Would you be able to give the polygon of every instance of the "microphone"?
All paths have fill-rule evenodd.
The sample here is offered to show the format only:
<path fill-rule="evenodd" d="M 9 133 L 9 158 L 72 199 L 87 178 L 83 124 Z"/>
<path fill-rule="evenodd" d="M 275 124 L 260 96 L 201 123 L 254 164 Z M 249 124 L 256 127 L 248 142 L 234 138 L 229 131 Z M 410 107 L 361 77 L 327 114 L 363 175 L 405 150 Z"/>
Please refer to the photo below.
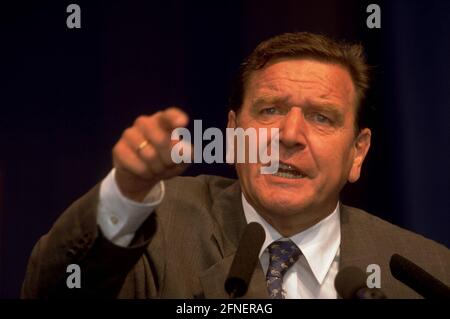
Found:
<path fill-rule="evenodd" d="M 349 266 L 341 270 L 337 275 L 335 279 L 335 287 L 339 295 L 344 299 L 386 299 L 386 297 L 380 289 L 376 288 L 367 288 L 367 277 L 362 270 L 358 268 L 353 266 Z"/>
<path fill-rule="evenodd" d="M 247 292 L 248 286 L 257 263 L 259 260 L 259 254 L 265 239 L 265 232 L 262 226 L 259 223 L 253 222 L 247 225 L 242 236 L 235 256 L 225 283 L 225 289 L 231 299 L 243 296 Z"/>
<path fill-rule="evenodd" d="M 408 259 L 397 254 L 393 254 L 390 260 L 390 268 L 392 276 L 421 295 L 425 298 L 443 299 L 450 299 L 450 288 L 417 265 Z"/>

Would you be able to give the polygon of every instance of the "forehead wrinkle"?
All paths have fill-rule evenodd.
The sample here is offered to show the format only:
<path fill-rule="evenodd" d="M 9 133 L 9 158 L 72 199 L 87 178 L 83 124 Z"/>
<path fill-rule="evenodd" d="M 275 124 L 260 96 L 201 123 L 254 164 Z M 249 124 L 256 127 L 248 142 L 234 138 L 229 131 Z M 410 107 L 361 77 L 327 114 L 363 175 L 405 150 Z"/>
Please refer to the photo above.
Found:
<path fill-rule="evenodd" d="M 328 86 L 321 83 L 319 83 L 322 87 L 323 93 L 318 97 L 312 97 L 304 92 L 314 88 L 314 83 L 317 84 L 317 82 L 304 80 L 298 80 L 295 82 L 300 82 L 303 84 L 312 84 L 310 85 L 303 85 L 295 88 L 295 96 L 292 95 L 292 90 L 289 88 L 286 89 L 286 85 L 272 81 L 266 85 L 260 86 L 258 85 L 252 98 L 252 104 L 259 100 L 271 100 L 276 99 L 290 101 L 294 104 L 301 103 L 306 100 L 310 100 L 318 102 L 326 102 L 329 104 L 334 104 L 338 105 L 342 104 L 342 98 L 338 91 L 334 90 Z"/>
<path fill-rule="evenodd" d="M 251 74 L 249 81 L 254 90 L 252 100 L 266 96 L 271 98 L 277 97 L 303 100 L 308 95 L 307 91 L 312 90 L 316 90 L 319 92 L 314 92 L 315 99 L 325 101 L 331 101 L 335 104 L 347 104 L 352 105 L 356 99 L 356 93 L 353 81 L 347 71 L 338 66 L 340 70 L 333 69 L 328 72 L 308 72 L 309 67 L 305 68 L 305 71 L 300 72 L 294 69 L 286 68 L 279 70 L 275 73 L 270 73 L 270 68 L 256 71 Z M 345 73 L 344 77 L 347 77 L 350 81 L 343 81 L 342 71 Z M 340 76 L 336 77 L 336 72 L 341 73 Z M 293 92 L 295 96 L 291 96 Z"/>

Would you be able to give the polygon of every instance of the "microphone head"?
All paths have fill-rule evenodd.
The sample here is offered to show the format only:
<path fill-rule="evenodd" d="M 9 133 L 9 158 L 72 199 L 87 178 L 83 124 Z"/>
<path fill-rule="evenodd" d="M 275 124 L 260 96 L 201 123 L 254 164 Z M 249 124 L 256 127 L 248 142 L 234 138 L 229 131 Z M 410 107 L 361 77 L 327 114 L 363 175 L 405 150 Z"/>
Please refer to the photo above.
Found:
<path fill-rule="evenodd" d="M 339 295 L 344 299 L 386 299 L 386 297 L 380 289 L 376 288 L 368 288 L 367 283 L 367 276 L 359 267 L 349 266 L 340 271 L 337 275 L 335 279 L 335 287 Z"/>
<path fill-rule="evenodd" d="M 366 276 L 360 268 L 354 266 L 350 266 L 340 270 L 335 279 L 335 287 L 339 295 L 344 299 L 352 299 L 356 297 L 357 291 L 362 288 L 366 288 Z"/>
<path fill-rule="evenodd" d="M 420 267 L 418 266 L 408 259 L 397 254 L 393 254 L 390 260 L 390 268 L 392 276 L 409 287 L 421 295 L 425 298 L 441 298 L 450 299 L 450 288 Z"/>
<path fill-rule="evenodd" d="M 415 274 L 418 270 L 418 266 L 417 266 L 410 261 L 404 257 L 403 257 L 398 254 L 393 254 L 391 257 L 389 265 L 390 265 L 391 275 L 392 273 L 393 277 L 402 282 L 407 284 L 407 286 L 410 280 L 411 274 Z"/>
<path fill-rule="evenodd" d="M 247 292 L 248 286 L 259 258 L 260 251 L 265 239 L 265 232 L 262 226 L 259 223 L 253 222 L 247 225 L 242 236 L 227 278 L 225 282 L 225 291 L 232 297 L 241 297 Z"/>

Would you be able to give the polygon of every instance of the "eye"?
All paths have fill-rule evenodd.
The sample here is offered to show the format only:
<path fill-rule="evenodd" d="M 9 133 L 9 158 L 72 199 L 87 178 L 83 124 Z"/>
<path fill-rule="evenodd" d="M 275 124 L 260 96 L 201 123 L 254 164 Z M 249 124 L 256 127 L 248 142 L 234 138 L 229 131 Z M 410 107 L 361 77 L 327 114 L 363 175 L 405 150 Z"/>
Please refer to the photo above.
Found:
<path fill-rule="evenodd" d="M 332 121 L 327 117 L 322 114 L 318 113 L 315 113 L 311 115 L 313 121 L 314 121 L 321 124 L 332 124 Z"/>
<path fill-rule="evenodd" d="M 276 107 L 267 107 L 261 110 L 261 114 L 268 115 L 274 115 L 279 113 Z"/>

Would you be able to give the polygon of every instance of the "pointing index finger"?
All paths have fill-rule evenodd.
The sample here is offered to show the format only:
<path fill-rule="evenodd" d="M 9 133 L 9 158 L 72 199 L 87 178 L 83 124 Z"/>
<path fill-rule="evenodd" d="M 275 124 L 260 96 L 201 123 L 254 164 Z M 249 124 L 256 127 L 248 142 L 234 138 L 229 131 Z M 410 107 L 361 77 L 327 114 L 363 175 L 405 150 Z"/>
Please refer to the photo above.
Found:
<path fill-rule="evenodd" d="M 170 131 L 178 127 L 185 127 L 188 123 L 189 119 L 185 112 L 177 108 L 173 107 L 167 109 L 162 112 L 160 116 L 159 121 L 163 128 L 169 131 Z"/>

